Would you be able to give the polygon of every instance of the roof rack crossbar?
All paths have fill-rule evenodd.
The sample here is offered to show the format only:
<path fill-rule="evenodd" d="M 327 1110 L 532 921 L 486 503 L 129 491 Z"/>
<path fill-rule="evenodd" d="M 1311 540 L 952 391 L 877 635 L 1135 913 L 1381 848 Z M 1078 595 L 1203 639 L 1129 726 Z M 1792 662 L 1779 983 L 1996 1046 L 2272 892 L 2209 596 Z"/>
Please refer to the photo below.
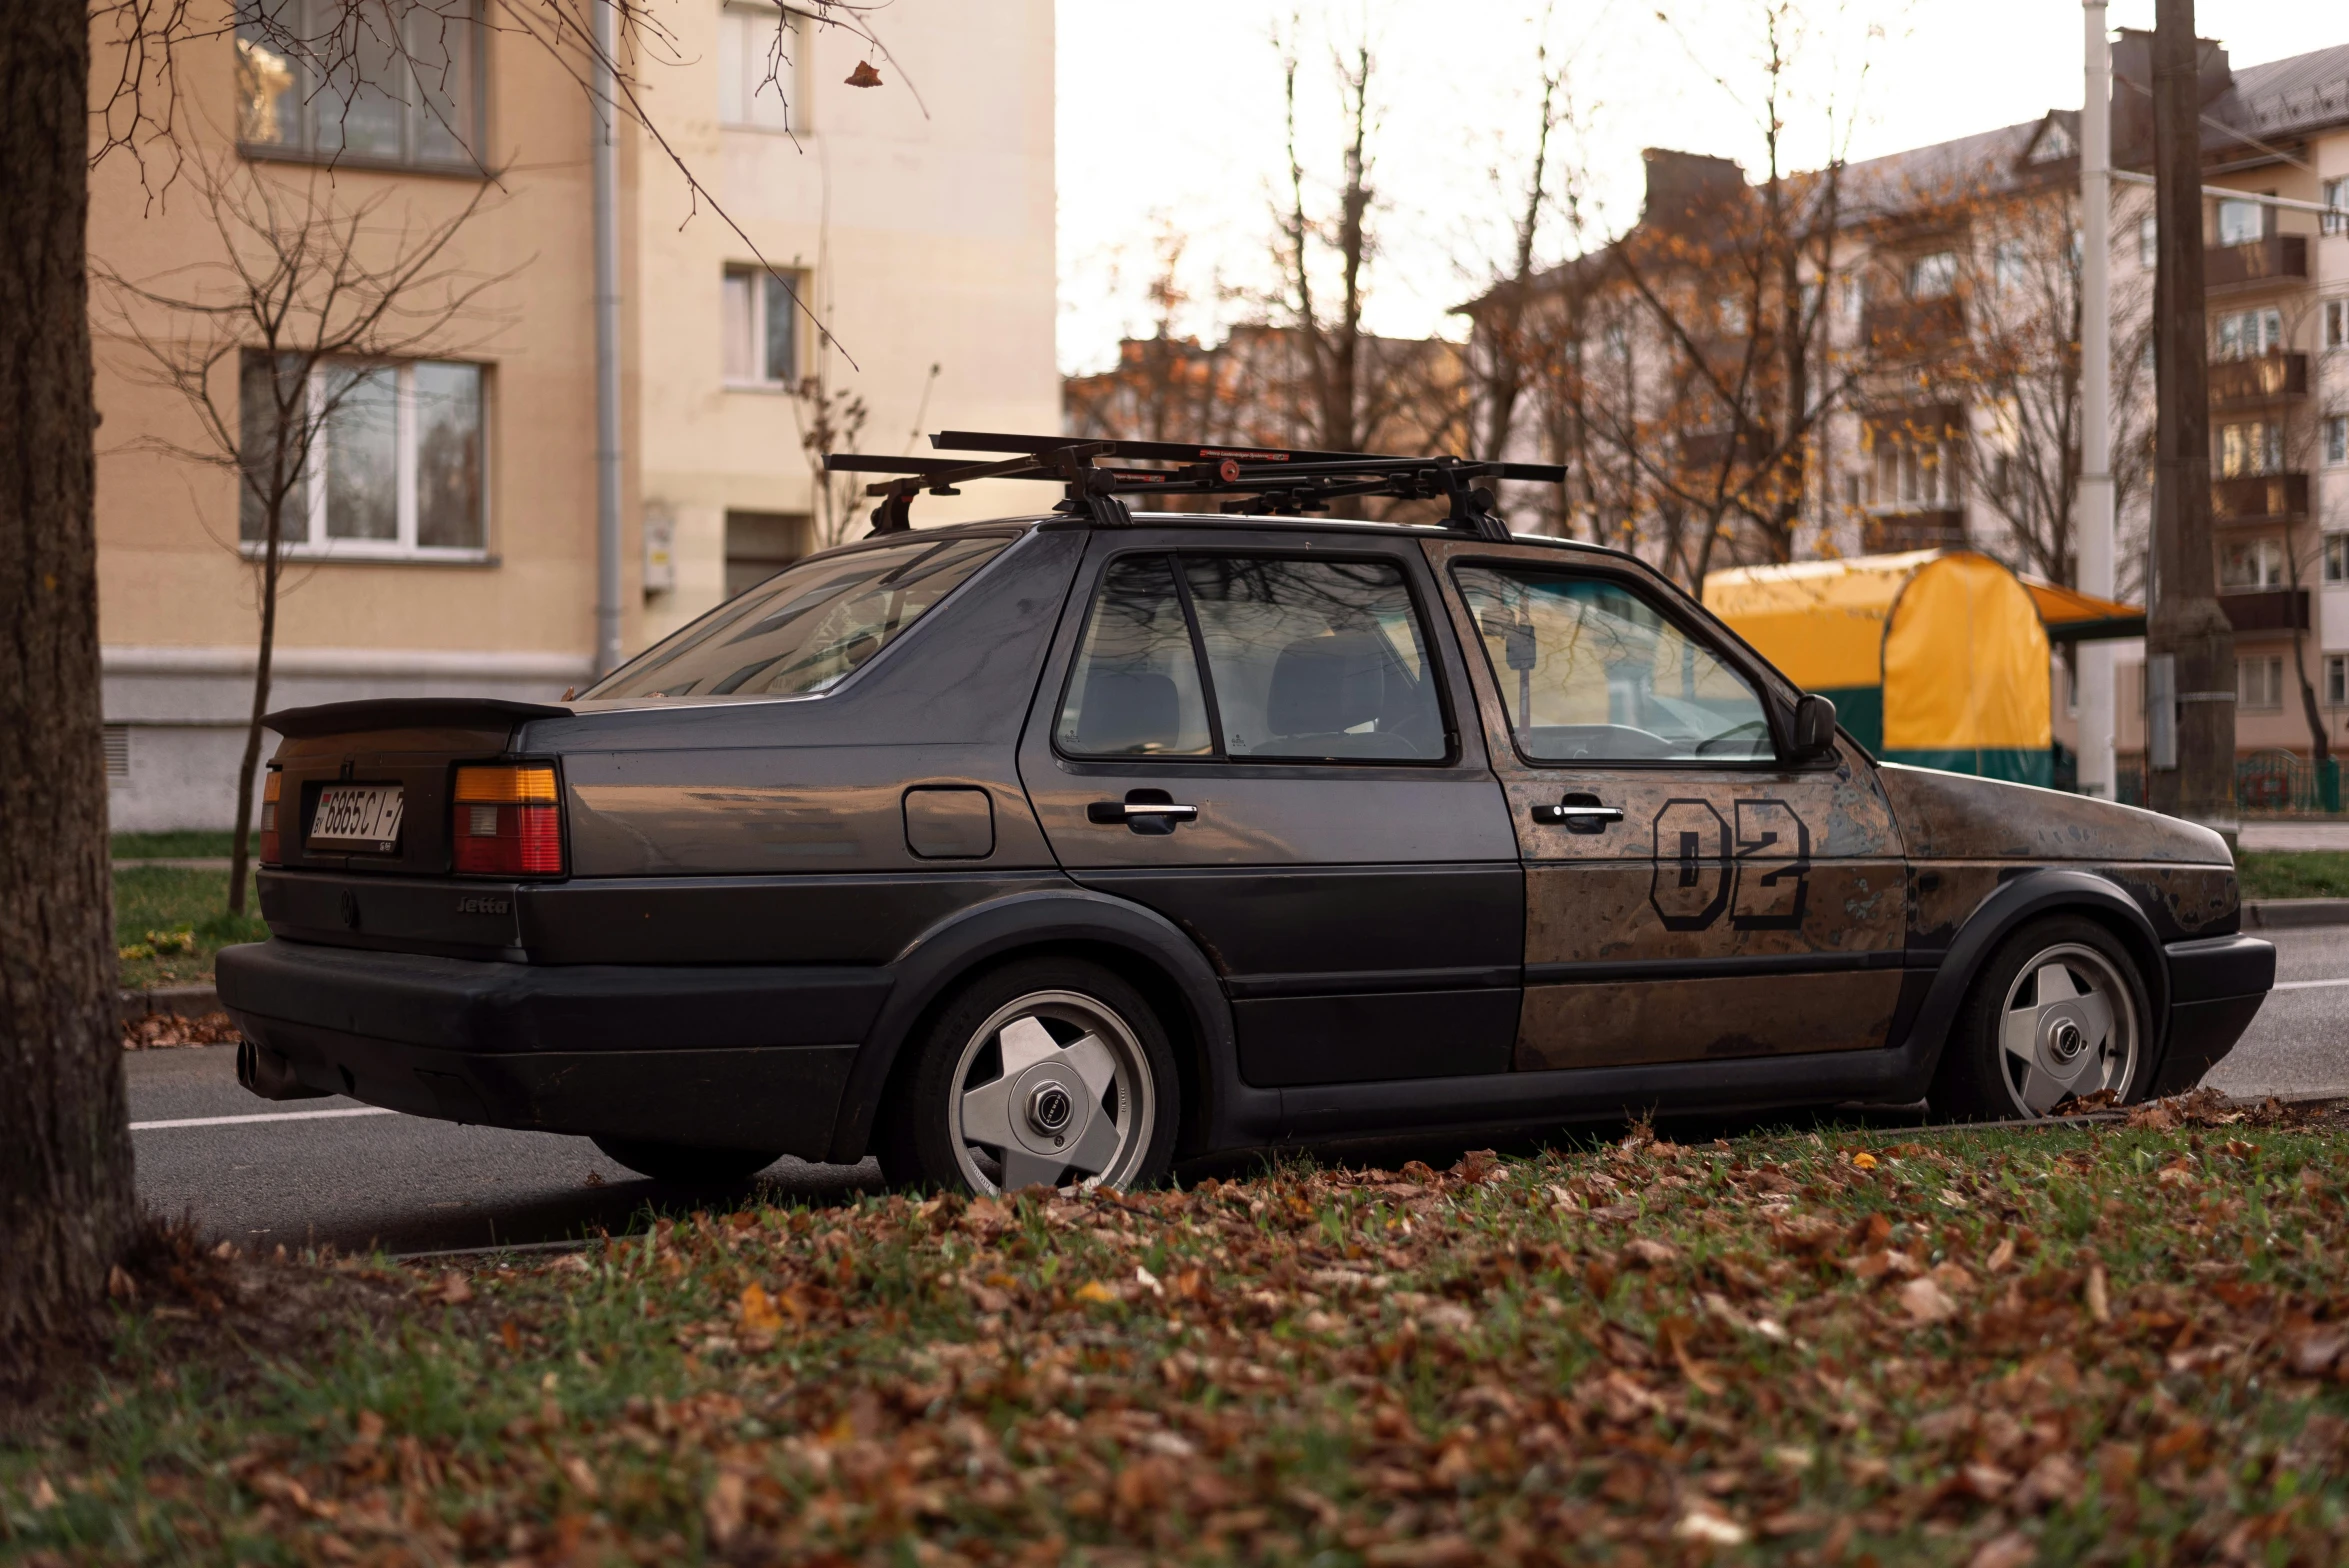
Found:
<path fill-rule="evenodd" d="M 1132 520 L 1121 493 L 1216 495 L 1242 498 L 1222 504 L 1225 513 L 1263 508 L 1279 515 L 1325 510 L 1332 500 L 1363 494 L 1449 502 L 1446 526 L 1500 542 L 1510 537 L 1486 480 L 1564 483 L 1564 466 L 1465 459 L 1446 454 L 1419 457 L 1313 450 L 948 431 L 930 437 L 940 450 L 1011 454 L 991 461 L 849 453 L 827 454 L 827 470 L 897 476 L 867 485 L 867 494 L 878 499 L 873 534 L 896 533 L 910 527 L 910 504 L 915 493 L 957 494 L 956 485 L 978 479 L 1005 478 L 1060 482 L 1065 493 L 1055 510 L 1089 516 L 1104 526 L 1122 526 Z"/>

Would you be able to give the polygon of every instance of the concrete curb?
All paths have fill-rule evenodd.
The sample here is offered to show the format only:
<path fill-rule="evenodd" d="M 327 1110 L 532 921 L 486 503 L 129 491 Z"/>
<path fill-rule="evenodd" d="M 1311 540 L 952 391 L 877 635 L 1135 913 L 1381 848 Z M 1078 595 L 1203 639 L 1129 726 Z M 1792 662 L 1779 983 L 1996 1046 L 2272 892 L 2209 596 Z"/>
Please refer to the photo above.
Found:
<path fill-rule="evenodd" d="M 2278 930 L 2349 925 L 2349 899 L 2335 898 L 2247 900 L 2242 905 L 2243 927 L 2247 930 Z"/>
<path fill-rule="evenodd" d="M 174 1014 L 194 1018 L 222 1010 L 216 987 L 207 984 L 118 991 L 119 1014 L 122 1021 L 128 1023 L 153 1014 Z"/>

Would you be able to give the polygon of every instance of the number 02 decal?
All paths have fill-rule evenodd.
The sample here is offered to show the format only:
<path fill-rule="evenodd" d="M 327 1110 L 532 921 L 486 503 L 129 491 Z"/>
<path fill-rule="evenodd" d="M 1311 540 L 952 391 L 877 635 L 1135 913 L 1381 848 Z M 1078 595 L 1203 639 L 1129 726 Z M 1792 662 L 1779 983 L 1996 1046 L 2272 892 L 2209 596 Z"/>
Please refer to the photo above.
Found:
<path fill-rule="evenodd" d="M 1668 931 L 1708 930 L 1727 913 L 1733 929 L 1799 929 L 1806 913 L 1811 854 L 1809 828 L 1784 801 L 1772 798 L 1733 802 L 1734 823 L 1707 800 L 1679 798 L 1665 802 L 1654 820 L 1654 872 L 1650 902 Z"/>

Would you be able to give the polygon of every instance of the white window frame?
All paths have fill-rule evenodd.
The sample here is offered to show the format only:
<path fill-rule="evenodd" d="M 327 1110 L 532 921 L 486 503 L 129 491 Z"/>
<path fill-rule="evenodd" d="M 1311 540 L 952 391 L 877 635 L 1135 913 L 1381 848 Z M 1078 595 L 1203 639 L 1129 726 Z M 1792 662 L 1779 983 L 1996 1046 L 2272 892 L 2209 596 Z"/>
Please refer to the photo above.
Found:
<path fill-rule="evenodd" d="M 1946 250 L 1915 256 L 1908 263 L 1905 280 L 1909 299 L 1922 301 L 1948 298 L 1956 293 L 1958 276 L 1958 257 L 1955 251 Z"/>
<path fill-rule="evenodd" d="M 2219 314 L 2212 319 L 2212 358 L 2224 360 L 2256 358 L 2283 349 L 2284 335 L 2280 309 L 2272 305 Z"/>
<path fill-rule="evenodd" d="M 2273 418 L 2227 422 L 2219 427 L 2218 471 L 2221 478 L 2267 477 L 2283 472 L 2285 468 L 2281 422 Z"/>
<path fill-rule="evenodd" d="M 1867 510 L 1877 515 L 1953 510 L 1959 507 L 1957 464 L 1959 451 L 1955 442 L 1884 441 L 1873 452 L 1868 476 L 1870 500 Z"/>
<path fill-rule="evenodd" d="M 717 117 L 723 129 L 792 135 L 807 135 L 813 123 L 809 112 L 812 84 L 810 39 L 799 17 L 772 4 L 744 4 L 737 1 L 719 5 L 717 48 L 714 52 L 718 79 Z M 775 82 L 767 80 L 776 27 L 787 32 Z"/>
<path fill-rule="evenodd" d="M 2217 203 L 2216 224 L 2217 246 L 2230 247 L 2257 243 L 2267 237 L 2265 205 L 2253 197 L 2221 198 Z M 2240 224 L 2245 213 L 2249 214 L 2252 232 L 2246 237 L 2240 237 Z M 2239 237 L 2229 238 L 2230 231 L 2237 233 Z"/>
<path fill-rule="evenodd" d="M 2321 546 L 2321 580 L 2327 584 L 2349 583 L 2349 532 L 2335 532 L 2323 534 Z"/>
<path fill-rule="evenodd" d="M 2231 591 L 2265 591 L 2288 585 L 2288 575 L 2282 544 L 2273 537 L 2229 542 L 2221 551 L 2220 586 Z M 2248 552 L 2252 565 L 2249 580 L 2228 577 L 2227 556 L 2236 551 Z"/>
<path fill-rule="evenodd" d="M 2349 348 L 2349 296 L 2323 300 L 2320 307 L 2323 327 L 2323 346 L 2327 349 Z"/>
<path fill-rule="evenodd" d="M 2329 468 L 2349 465 L 2349 414 L 2333 414 L 2322 417 L 2319 433 L 2319 449 L 2323 465 Z"/>
<path fill-rule="evenodd" d="M 288 536 L 281 541 L 281 558 L 306 560 L 479 563 L 490 561 L 492 424 L 489 367 L 473 361 L 404 360 L 387 362 L 333 360 L 313 365 L 306 388 L 313 439 L 302 477 L 303 491 L 294 514 L 306 524 L 306 537 Z M 473 547 L 427 547 L 417 544 L 419 516 L 415 368 L 424 363 L 468 365 L 480 376 L 481 545 Z M 388 368 L 396 369 L 394 447 L 397 537 L 389 540 L 330 537 L 328 530 L 330 430 L 325 408 L 327 376 L 338 371 Z M 239 538 L 240 552 L 249 559 L 265 554 L 266 541 Z"/>
<path fill-rule="evenodd" d="M 2236 658 L 2238 708 L 2244 711 L 2277 712 L 2283 708 L 2283 658 L 2277 655 L 2254 655 Z"/>
<path fill-rule="evenodd" d="M 2349 705 L 2349 655 L 2333 654 L 2325 657 L 2326 689 L 2326 705 L 2337 709 Z"/>
<path fill-rule="evenodd" d="M 765 364 L 771 288 L 769 270 L 755 265 L 730 264 L 723 269 L 721 287 L 721 375 L 726 390 L 774 393 L 790 391 L 803 377 L 806 351 L 800 320 L 794 318 L 791 351 L 794 362 L 784 377 L 771 376 Z M 745 285 L 747 297 L 747 343 L 737 343 L 725 292 L 738 282 Z M 807 273 L 786 267 L 773 269 L 802 302 L 808 298 L 809 279 Z M 730 366 L 737 348 L 748 348 L 748 361 L 757 368 L 757 374 L 742 375 Z"/>
<path fill-rule="evenodd" d="M 2320 232 L 2325 235 L 2337 235 L 2349 231 L 2349 176 L 2325 181 L 2321 187 L 2320 203 L 2331 210 L 2320 216 Z"/>

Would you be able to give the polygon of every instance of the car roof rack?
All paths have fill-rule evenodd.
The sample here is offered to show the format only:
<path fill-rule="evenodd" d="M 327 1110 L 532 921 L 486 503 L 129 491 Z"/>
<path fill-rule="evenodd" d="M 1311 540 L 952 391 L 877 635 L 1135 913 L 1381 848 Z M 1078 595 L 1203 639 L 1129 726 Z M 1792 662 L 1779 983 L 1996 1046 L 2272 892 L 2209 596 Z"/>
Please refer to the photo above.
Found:
<path fill-rule="evenodd" d="M 1054 510 L 1088 517 L 1102 526 L 1130 526 L 1133 517 L 1122 497 L 1136 494 L 1229 496 L 1220 511 L 1295 515 L 1326 510 L 1338 498 L 1370 495 L 1449 502 L 1445 526 L 1501 543 L 1512 537 L 1496 510 L 1493 490 L 1477 481 L 1502 479 L 1563 484 L 1565 466 L 1462 459 L 1453 455 L 1409 456 L 1259 447 L 948 431 L 931 435 L 932 447 L 949 452 L 1005 455 L 987 458 L 828 453 L 824 464 L 829 471 L 894 475 L 868 485 L 866 493 L 880 500 L 870 534 L 886 535 L 909 530 L 911 502 L 916 494 L 953 495 L 961 483 L 998 477 L 1061 483 L 1065 494 Z"/>

